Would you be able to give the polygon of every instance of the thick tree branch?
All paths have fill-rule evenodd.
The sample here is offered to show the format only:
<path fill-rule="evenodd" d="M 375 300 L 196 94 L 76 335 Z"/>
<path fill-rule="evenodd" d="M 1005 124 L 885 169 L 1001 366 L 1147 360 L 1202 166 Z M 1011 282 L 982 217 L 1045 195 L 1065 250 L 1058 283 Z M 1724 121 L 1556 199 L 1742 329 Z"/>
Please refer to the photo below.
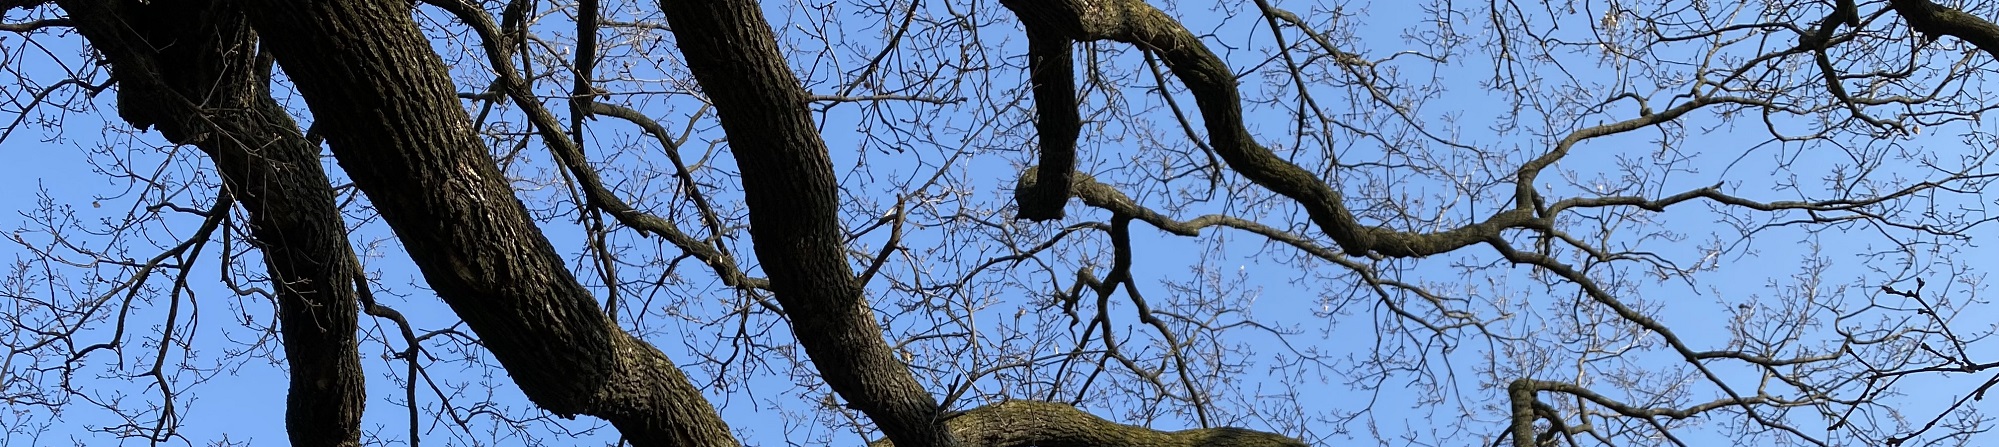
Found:
<path fill-rule="evenodd" d="M 839 223 L 839 190 L 828 150 L 807 109 L 808 95 L 789 68 L 757 3 L 748 1 L 665 1 L 661 3 L 691 72 L 714 104 L 740 169 L 756 252 L 797 337 L 829 386 L 867 416 L 891 439 L 904 446 L 956 445 L 937 422 L 939 406 L 891 350 L 845 258 L 844 238 Z"/>
<path fill-rule="evenodd" d="M 354 275 L 345 230 L 328 178 L 320 168 L 318 147 L 307 141 L 285 109 L 268 94 L 269 74 L 259 62 L 253 35 L 241 12 L 226 4 L 202 1 L 157 3 L 62 1 L 78 29 L 109 61 L 119 82 L 119 113 L 139 128 L 156 127 L 170 142 L 195 145 L 213 160 L 226 185 L 248 212 L 251 232 L 262 250 L 275 293 L 290 376 L 286 422 L 292 446 L 358 446 L 365 394 L 356 338 L 356 296 L 350 285 Z"/>
<path fill-rule="evenodd" d="M 1888 5 L 1907 21 L 1911 28 L 1930 39 L 1945 35 L 1956 37 L 1970 43 L 1994 57 L 1999 57 L 1999 26 L 1985 19 L 1927 0 L 1890 0 Z"/>
<path fill-rule="evenodd" d="M 1065 404 L 1035 401 L 1010 401 L 985 406 L 951 416 L 946 422 L 951 432 L 967 445 L 988 447 L 1302 447 L 1308 444 L 1284 436 L 1229 427 L 1175 431 L 1163 431 L 1105 420 Z M 896 445 L 887 440 L 872 442 L 869 447 L 890 447 Z"/>
<path fill-rule="evenodd" d="M 69 27 L 74 26 L 74 22 L 68 19 L 43 19 L 17 23 L 0 23 L 0 31 L 25 33 L 53 27 Z"/>
<path fill-rule="evenodd" d="M 1058 219 L 1064 215 L 1063 209 L 1070 196 L 1069 181 L 1075 169 L 1077 142 L 1081 125 L 1076 97 L 1073 62 L 1073 38 L 1037 23 L 1026 23 L 1029 46 L 1029 68 L 1037 114 L 1036 128 L 1039 134 L 1039 164 L 1041 177 L 1052 181 L 1037 183 L 1015 193 L 1019 210 L 1018 218 L 1038 221 Z"/>
<path fill-rule="evenodd" d="M 336 158 L 396 232 L 433 289 L 472 328 L 533 402 L 558 415 L 588 414 L 609 420 L 635 445 L 718 446 L 736 445 L 727 427 L 683 373 L 660 350 L 614 326 L 541 233 L 472 129 L 439 56 L 417 29 L 403 1 L 326 1 L 250 4 L 251 19 L 267 38 L 268 46 L 307 101 Z"/>

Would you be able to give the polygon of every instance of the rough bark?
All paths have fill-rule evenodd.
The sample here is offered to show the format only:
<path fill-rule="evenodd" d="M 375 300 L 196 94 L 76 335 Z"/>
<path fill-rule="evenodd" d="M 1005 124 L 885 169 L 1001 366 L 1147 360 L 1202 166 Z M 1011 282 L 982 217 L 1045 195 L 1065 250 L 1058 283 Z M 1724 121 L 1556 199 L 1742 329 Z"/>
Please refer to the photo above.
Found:
<path fill-rule="evenodd" d="M 381 213 L 436 293 L 467 323 L 530 399 L 544 409 L 563 416 L 592 415 L 608 420 L 634 445 L 723 446 L 736 444 L 726 426 L 688 379 L 661 351 L 620 329 L 605 316 L 538 229 L 471 128 L 469 116 L 460 108 L 443 62 L 418 31 L 404 1 L 321 1 L 275 3 L 255 2 L 246 5 L 255 28 L 266 31 L 264 41 L 308 103 L 336 159 Z"/>
<path fill-rule="evenodd" d="M 1511 411 L 1511 417 L 1507 432 L 1512 441 L 1513 447 L 1535 447 L 1536 429 L 1534 424 L 1537 420 L 1533 408 L 1536 390 L 1531 387 L 1531 382 L 1522 378 L 1511 383 L 1508 388 L 1509 407 Z"/>
<path fill-rule="evenodd" d="M 799 341 L 829 386 L 872 420 L 888 437 L 903 446 L 941 446 L 955 443 L 937 421 L 939 405 L 891 351 L 844 255 L 844 241 L 838 219 L 838 186 L 828 150 L 806 108 L 808 95 L 790 70 L 758 5 L 751 1 L 668 1 L 661 4 L 693 76 L 714 104 L 741 172 L 755 250 Z"/>
<path fill-rule="evenodd" d="M 205 1 L 165 2 L 104 2 L 60 1 L 79 31 L 108 59 L 118 84 L 119 113 L 138 128 L 156 127 L 171 143 L 195 145 L 213 160 L 227 188 L 246 209 L 254 241 L 262 250 L 278 308 L 284 350 L 290 373 L 286 423 L 292 446 L 358 446 L 365 389 L 356 345 L 356 296 L 351 286 L 355 272 L 333 191 L 318 161 L 318 148 L 305 139 L 284 109 L 268 94 L 269 74 L 259 69 L 254 36 L 241 13 L 228 5 Z"/>
<path fill-rule="evenodd" d="M 1229 427 L 1168 432 L 1108 421 L 1065 404 L 1034 401 L 1009 401 L 986 406 L 952 416 L 945 422 L 950 431 L 965 444 L 989 447 L 1090 447 L 1113 446 L 1136 447 L 1305 447 L 1306 443 L 1279 435 Z M 871 447 L 889 447 L 896 444 L 886 440 L 871 443 Z"/>

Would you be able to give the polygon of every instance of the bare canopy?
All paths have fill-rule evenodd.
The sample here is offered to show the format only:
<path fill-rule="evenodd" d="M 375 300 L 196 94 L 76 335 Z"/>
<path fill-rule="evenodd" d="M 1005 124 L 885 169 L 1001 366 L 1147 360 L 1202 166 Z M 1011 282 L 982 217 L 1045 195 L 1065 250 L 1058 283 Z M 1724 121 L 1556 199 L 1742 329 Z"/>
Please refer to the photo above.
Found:
<path fill-rule="evenodd" d="M 34 137 L 92 147 L 93 172 L 127 192 L 39 203 L 10 238 L 22 258 L 0 286 L 10 297 L 0 392 L 17 411 L 0 443 L 32 438 L 78 412 L 118 423 L 82 424 L 97 437 L 228 445 L 184 432 L 205 383 L 265 358 L 287 374 L 285 432 L 297 446 L 571 444 L 602 439 L 643 447 L 767 444 L 906 446 L 1703 445 L 1716 443 L 1810 445 L 1979 444 L 1994 423 L 1976 407 L 1999 360 L 1981 356 L 1992 330 L 1979 263 L 1999 137 L 1981 123 L 1999 50 L 1998 5 L 1943 5 L 1927 0 L 1380 4 L 1100 0 L 784 3 L 741 0 L 622 2 L 299 0 L 293 2 L 0 0 L 12 86 L 0 143 L 18 151 Z M 64 119 L 100 107 L 143 135 L 80 142 Z M 32 50 L 72 36 L 87 53 Z"/>

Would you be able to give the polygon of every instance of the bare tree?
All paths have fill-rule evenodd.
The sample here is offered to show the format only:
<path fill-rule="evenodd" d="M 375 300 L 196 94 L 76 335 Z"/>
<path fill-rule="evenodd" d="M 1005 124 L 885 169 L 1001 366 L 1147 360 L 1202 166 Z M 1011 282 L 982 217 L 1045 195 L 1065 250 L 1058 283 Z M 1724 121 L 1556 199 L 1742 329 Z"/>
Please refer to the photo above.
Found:
<path fill-rule="evenodd" d="M 1998 8 L 1923 0 L 1739 2 L 1173 4 L 1135 0 L 956 2 L 424 2 L 303 0 L 296 2 L 18 0 L 1 2 L 11 83 L 3 141 L 89 142 L 94 172 L 127 192 L 92 199 L 90 211 L 49 191 L 10 238 L 22 255 L 0 287 L 10 298 L 0 392 L 16 412 L 0 426 L 27 440 L 83 407 L 122 422 L 87 426 L 104 437 L 226 445 L 231 439 L 190 439 L 180 431 L 203 386 L 260 358 L 289 374 L 286 426 L 292 445 L 567 444 L 606 428 L 628 445 L 736 445 L 743 442 L 925 446 L 1267 446 L 1371 442 L 1390 445 L 1970 444 L 1993 423 L 1975 404 L 1992 385 L 1978 242 L 1999 141 L 1984 125 L 1986 76 L 1999 56 Z M 66 120 L 110 108 L 124 123 L 104 140 L 80 139 Z M 228 307 L 227 340 L 197 337 L 202 305 Z M 728 424 L 742 406 L 775 413 L 778 427 Z M 363 425 L 365 414 L 406 414 L 394 434 Z M 94 382 L 137 384 L 138 398 L 91 389 Z M 366 397 L 368 378 L 387 378 L 399 395 Z M 452 318 L 417 314 L 433 294 Z M 88 45 L 70 55 L 44 42 Z M 508 406 L 515 389 L 534 407 Z"/>

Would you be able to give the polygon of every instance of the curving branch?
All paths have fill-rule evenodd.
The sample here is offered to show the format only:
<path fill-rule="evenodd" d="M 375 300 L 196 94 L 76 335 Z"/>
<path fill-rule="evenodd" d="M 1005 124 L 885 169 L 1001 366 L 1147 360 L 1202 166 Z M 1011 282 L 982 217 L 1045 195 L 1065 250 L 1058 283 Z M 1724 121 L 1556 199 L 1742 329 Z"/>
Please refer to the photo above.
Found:
<path fill-rule="evenodd" d="M 1028 2 L 1023 0 L 1002 2 L 1030 28 L 1052 29 L 1078 41 L 1108 40 L 1129 43 L 1161 57 L 1175 77 L 1188 87 L 1201 111 L 1211 146 L 1228 166 L 1259 185 L 1293 200 L 1306 211 L 1310 219 L 1348 255 L 1402 258 L 1426 256 L 1453 251 L 1499 237 L 1504 230 L 1546 228 L 1553 218 L 1532 186 L 1540 173 L 1567 155 L 1579 142 L 1668 123 L 1705 107 L 1717 105 L 1766 105 L 1762 100 L 1730 96 L 1698 96 L 1656 113 L 1648 109 L 1638 117 L 1584 128 L 1562 138 L 1552 149 L 1520 165 L 1514 182 L 1517 189 L 1514 206 L 1494 212 L 1483 220 L 1436 232 L 1412 232 L 1361 224 L 1349 209 L 1340 192 L 1326 180 L 1286 160 L 1259 143 L 1247 129 L 1235 77 L 1223 61 L 1175 19 L 1141 0 Z M 1928 23 L 1977 37 L 1989 28 L 1994 41 L 1999 43 L 1999 27 L 1954 10 L 1910 6 L 1925 12 Z M 1670 202 L 1699 197 L 1740 206 L 1741 199 L 1724 196 L 1712 187 L 1661 201 L 1619 198 L 1655 212 Z M 1851 23 L 1852 15 L 1842 12 L 1828 18 L 1828 22 Z M 1017 192 L 1048 187 L 1020 183 Z M 1927 0 L 1896 0 L 1899 5 Z"/>
<path fill-rule="evenodd" d="M 1051 29 L 1078 41 L 1108 40 L 1129 43 L 1160 56 L 1172 73 L 1189 88 L 1203 116 L 1210 143 L 1226 164 L 1253 182 L 1296 201 L 1306 210 L 1311 220 L 1350 255 L 1377 255 L 1393 257 L 1418 257 L 1441 253 L 1476 244 L 1506 229 L 1526 225 L 1535 218 L 1527 207 L 1501 211 L 1485 221 L 1435 233 L 1414 233 L 1362 225 L 1348 208 L 1341 193 L 1324 180 L 1257 143 L 1245 125 L 1236 78 L 1223 61 L 1175 19 L 1140 0 L 1030 2 L 1023 0 L 1003 1 L 1027 26 Z"/>

